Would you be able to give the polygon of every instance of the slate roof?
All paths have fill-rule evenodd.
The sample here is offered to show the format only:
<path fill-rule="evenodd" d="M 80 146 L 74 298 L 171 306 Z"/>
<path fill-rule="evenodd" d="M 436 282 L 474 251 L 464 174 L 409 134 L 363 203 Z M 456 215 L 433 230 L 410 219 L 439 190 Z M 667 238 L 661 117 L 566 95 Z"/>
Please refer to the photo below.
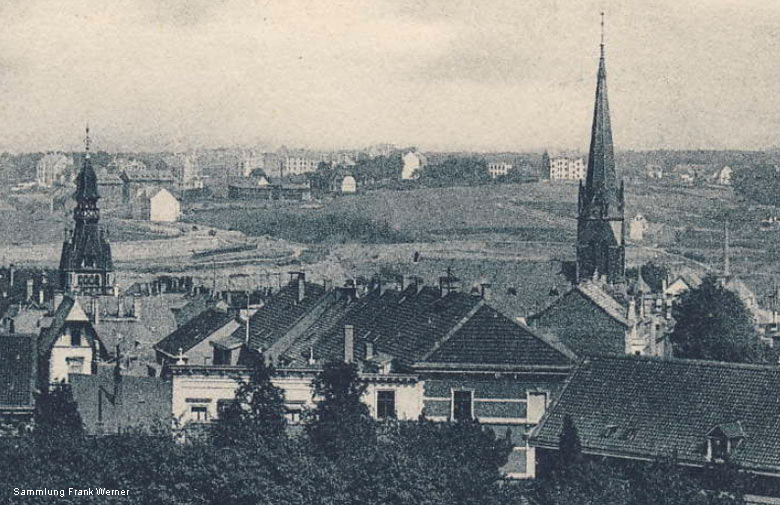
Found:
<path fill-rule="evenodd" d="M 213 308 L 209 308 L 190 320 L 167 336 L 155 345 L 155 349 L 159 350 L 170 356 L 178 355 L 180 347 L 185 353 L 194 347 L 220 328 L 224 326 L 232 320 L 233 316 L 225 312 Z"/>
<path fill-rule="evenodd" d="M 250 318 L 250 328 L 249 347 L 254 350 L 261 349 L 267 349 L 290 330 L 300 319 L 306 315 L 315 307 L 324 301 L 325 290 L 322 285 L 305 282 L 305 296 L 301 302 L 297 302 L 298 290 L 297 281 L 288 284 L 275 294 L 267 299 L 265 305 L 257 310 Z M 244 338 L 244 328 L 239 328 L 232 334 L 238 338 Z"/>
<path fill-rule="evenodd" d="M 523 324 L 512 320 L 487 305 L 481 305 L 471 317 L 447 339 L 431 352 L 415 367 L 424 367 L 428 364 L 443 363 L 536 366 L 568 367 L 574 365 L 574 355 L 535 334 L 532 330 Z"/>
<path fill-rule="evenodd" d="M 731 460 L 745 468 L 780 473 L 780 398 L 774 392 L 780 390 L 780 371 L 779 367 L 627 356 L 615 357 L 598 356 L 586 359 L 577 366 L 557 401 L 553 404 L 531 436 L 531 446 L 557 448 L 564 416 L 570 415 L 577 429 L 584 451 L 618 457 L 639 457 L 652 458 L 669 455 L 675 450 L 681 463 L 706 464 L 706 436 L 714 427 L 740 424 L 745 438 L 730 455 Z"/>
<path fill-rule="evenodd" d="M 626 316 L 626 309 L 602 288 L 598 285 L 590 281 L 586 281 L 576 285 L 546 307 L 540 312 L 529 317 L 529 321 L 535 319 L 542 314 L 550 310 L 557 305 L 560 300 L 574 292 L 580 293 L 617 322 L 627 327 L 632 326 Z"/>
<path fill-rule="evenodd" d="M 8 334 L 0 336 L 0 411 L 32 409 L 34 404 L 34 388 L 36 373 L 36 335 L 30 334 Z"/>

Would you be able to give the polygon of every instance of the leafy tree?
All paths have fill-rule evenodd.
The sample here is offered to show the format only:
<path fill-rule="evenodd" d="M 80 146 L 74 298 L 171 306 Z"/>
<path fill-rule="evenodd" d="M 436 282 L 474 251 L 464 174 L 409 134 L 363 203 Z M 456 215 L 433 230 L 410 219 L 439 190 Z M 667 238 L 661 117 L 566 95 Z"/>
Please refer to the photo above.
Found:
<path fill-rule="evenodd" d="M 563 420 L 563 424 L 561 433 L 559 437 L 559 458 L 560 468 L 564 469 L 582 461 L 582 448 L 578 433 L 571 416 L 566 415 Z"/>
<path fill-rule="evenodd" d="M 234 400 L 222 411 L 214 429 L 214 441 L 217 446 L 232 445 L 244 442 L 263 443 L 277 441 L 284 436 L 286 427 L 286 420 L 284 416 L 284 398 L 282 390 L 273 385 L 271 380 L 273 371 L 261 358 L 257 363 L 251 373 L 249 380 L 242 382 L 236 392 Z"/>
<path fill-rule="evenodd" d="M 776 362 L 770 349 L 761 342 L 754 327 L 750 313 L 736 293 L 725 288 L 714 276 L 708 275 L 699 287 L 691 289 L 682 296 L 679 304 L 673 307 L 672 314 L 676 322 L 670 337 L 673 347 L 674 356 L 681 358 L 753 363 L 761 363 Z"/>
<path fill-rule="evenodd" d="M 314 383 L 314 396 L 320 400 L 306 427 L 307 435 L 314 445 L 330 456 L 336 458 L 361 447 L 374 444 L 376 439 L 374 423 L 366 406 L 361 399 L 367 385 L 361 381 L 355 364 L 335 361 L 326 364 Z"/>
<path fill-rule="evenodd" d="M 39 435 L 60 435 L 71 437 L 83 434 L 83 424 L 69 385 L 63 381 L 49 389 L 45 389 L 36 395 L 34 417 L 35 433 Z"/>

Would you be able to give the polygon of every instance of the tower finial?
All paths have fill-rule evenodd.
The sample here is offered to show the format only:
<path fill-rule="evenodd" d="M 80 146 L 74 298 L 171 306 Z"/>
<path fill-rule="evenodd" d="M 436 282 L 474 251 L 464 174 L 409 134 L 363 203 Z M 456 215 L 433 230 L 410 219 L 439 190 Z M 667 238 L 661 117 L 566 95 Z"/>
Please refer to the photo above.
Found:
<path fill-rule="evenodd" d="M 85 144 L 85 154 L 86 158 L 90 158 L 90 143 L 89 128 L 89 124 L 87 121 L 86 125 Z"/>
<path fill-rule="evenodd" d="M 600 44 L 601 54 L 603 58 L 604 52 L 604 14 L 603 10 L 600 14 L 601 18 L 601 27 Z"/>

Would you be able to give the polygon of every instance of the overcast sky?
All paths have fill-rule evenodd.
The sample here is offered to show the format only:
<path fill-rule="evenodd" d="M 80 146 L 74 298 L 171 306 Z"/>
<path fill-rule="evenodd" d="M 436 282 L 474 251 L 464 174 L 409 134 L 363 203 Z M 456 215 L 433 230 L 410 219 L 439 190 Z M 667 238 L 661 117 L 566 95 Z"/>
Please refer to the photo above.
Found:
<path fill-rule="evenodd" d="M 359 147 L 383 141 L 427 149 L 526 150 L 545 148 L 587 149 L 598 55 L 600 10 L 606 11 L 607 71 L 615 141 L 618 148 L 777 148 L 780 124 L 780 1 L 662 0 L 611 1 L 541 0 L 346 1 L 248 0 L 74 0 L 68 1 L 2 0 L 0 12 L 0 149 L 22 150 L 71 149 L 80 147 L 85 121 L 90 121 L 97 149 L 181 149 L 204 146 L 268 144 L 322 148 Z"/>

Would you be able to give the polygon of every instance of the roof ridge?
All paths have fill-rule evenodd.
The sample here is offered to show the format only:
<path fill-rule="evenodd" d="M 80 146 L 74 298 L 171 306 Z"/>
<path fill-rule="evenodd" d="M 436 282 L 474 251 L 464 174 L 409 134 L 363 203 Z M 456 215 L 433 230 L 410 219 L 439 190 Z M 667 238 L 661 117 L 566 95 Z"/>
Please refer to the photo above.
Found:
<path fill-rule="evenodd" d="M 710 360 L 677 358 L 673 357 L 649 356 L 642 356 L 626 354 L 622 355 L 596 354 L 590 354 L 583 359 L 582 364 L 588 364 L 591 360 L 610 361 L 620 360 L 625 361 L 633 361 L 656 362 L 676 364 L 682 364 L 728 368 L 750 369 L 757 370 L 775 370 L 780 372 L 780 366 L 769 364 L 762 364 L 731 362 Z"/>

